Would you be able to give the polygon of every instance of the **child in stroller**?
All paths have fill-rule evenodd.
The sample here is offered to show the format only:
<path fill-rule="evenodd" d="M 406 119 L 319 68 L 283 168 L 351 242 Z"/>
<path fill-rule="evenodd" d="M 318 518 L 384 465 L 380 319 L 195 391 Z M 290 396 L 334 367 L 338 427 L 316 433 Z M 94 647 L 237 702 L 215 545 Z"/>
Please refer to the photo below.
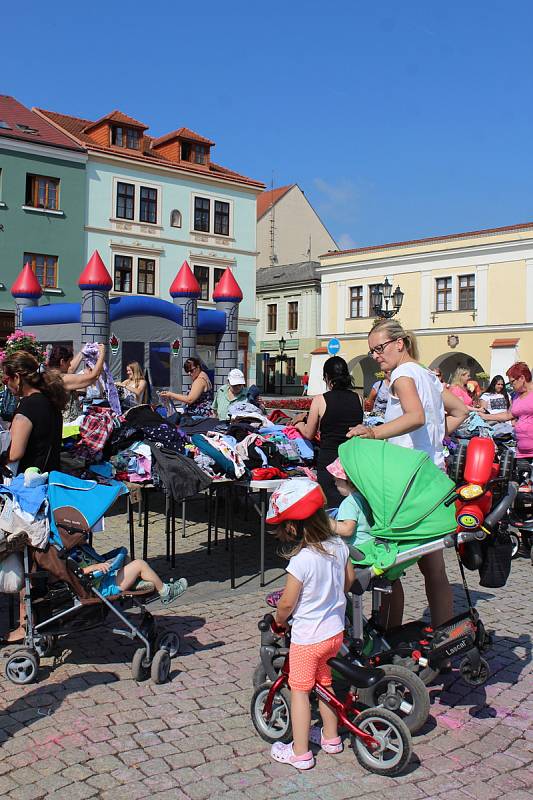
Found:
<path fill-rule="evenodd" d="M 158 631 L 156 620 L 148 610 L 144 601 L 159 592 L 158 607 L 172 607 L 188 586 L 183 577 L 174 583 L 164 583 L 146 562 L 138 560 L 127 563 L 127 550 L 123 546 L 101 556 L 87 542 L 93 527 L 119 496 L 126 491 L 122 484 L 112 480 L 106 485 L 51 471 L 48 486 L 48 500 L 50 507 L 50 543 L 44 550 L 26 545 L 24 551 L 24 578 L 25 636 L 23 645 L 12 649 L 6 655 L 5 674 L 12 683 L 26 684 L 36 680 L 40 658 L 49 654 L 58 637 L 100 626 L 110 613 L 123 627 L 113 627 L 113 633 L 138 641 L 142 646 L 135 651 L 132 661 L 132 672 L 135 680 L 143 680 L 150 675 L 154 683 L 166 682 L 170 671 L 170 659 L 180 651 L 179 636 L 173 631 L 162 633 Z M 140 613 L 129 616 L 121 609 L 136 606 Z"/>

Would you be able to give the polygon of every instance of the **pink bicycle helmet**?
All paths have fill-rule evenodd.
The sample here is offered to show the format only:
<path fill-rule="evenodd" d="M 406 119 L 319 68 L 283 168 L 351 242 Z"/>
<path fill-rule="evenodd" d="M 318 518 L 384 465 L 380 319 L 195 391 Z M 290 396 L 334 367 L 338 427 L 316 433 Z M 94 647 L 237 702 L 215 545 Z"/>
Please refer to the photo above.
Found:
<path fill-rule="evenodd" d="M 277 525 L 285 521 L 294 521 L 307 519 L 325 505 L 325 497 L 321 488 L 317 483 L 308 478 L 294 478 L 286 481 L 274 491 L 271 497 L 265 523 L 272 525 Z"/>
<path fill-rule="evenodd" d="M 345 480 L 349 480 L 342 466 L 341 462 L 339 458 L 338 458 L 326 467 L 327 471 L 335 478 Z"/>

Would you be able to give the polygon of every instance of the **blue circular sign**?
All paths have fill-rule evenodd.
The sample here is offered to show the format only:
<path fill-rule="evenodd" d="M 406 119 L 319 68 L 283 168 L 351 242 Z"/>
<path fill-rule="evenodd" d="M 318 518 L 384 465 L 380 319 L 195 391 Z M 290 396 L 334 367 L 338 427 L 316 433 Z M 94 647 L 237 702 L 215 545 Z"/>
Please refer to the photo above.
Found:
<path fill-rule="evenodd" d="M 329 354 L 333 356 L 338 354 L 340 350 L 341 346 L 339 339 L 333 338 L 328 341 L 327 348 Z"/>

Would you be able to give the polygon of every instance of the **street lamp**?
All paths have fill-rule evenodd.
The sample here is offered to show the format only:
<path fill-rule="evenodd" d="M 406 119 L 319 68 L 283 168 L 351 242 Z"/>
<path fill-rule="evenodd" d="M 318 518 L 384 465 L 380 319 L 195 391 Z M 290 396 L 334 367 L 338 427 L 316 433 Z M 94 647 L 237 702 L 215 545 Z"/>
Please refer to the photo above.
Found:
<path fill-rule="evenodd" d="M 278 345 L 280 353 L 279 359 L 280 363 L 280 397 L 283 393 L 283 362 L 285 357 L 284 355 L 286 343 L 285 339 L 282 335 L 279 340 Z"/>
<path fill-rule="evenodd" d="M 392 285 L 386 277 L 384 284 L 379 284 L 374 286 L 371 292 L 371 302 L 373 311 L 376 317 L 388 319 L 392 317 L 399 312 L 403 302 L 404 294 L 398 285 L 392 294 Z M 389 303 L 392 301 L 393 308 L 389 309 Z M 383 308 L 383 300 L 385 303 L 385 308 Z"/>

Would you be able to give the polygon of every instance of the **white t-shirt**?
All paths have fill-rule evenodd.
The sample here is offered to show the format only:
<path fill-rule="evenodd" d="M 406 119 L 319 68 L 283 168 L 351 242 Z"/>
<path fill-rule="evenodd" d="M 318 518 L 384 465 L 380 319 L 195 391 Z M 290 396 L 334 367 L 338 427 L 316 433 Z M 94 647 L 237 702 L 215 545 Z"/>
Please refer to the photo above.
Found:
<path fill-rule="evenodd" d="M 497 393 L 490 393 L 486 392 L 481 395 L 480 399 L 486 403 L 487 407 L 487 412 L 490 414 L 496 414 L 509 411 L 504 394 Z"/>
<path fill-rule="evenodd" d="M 325 555 L 312 547 L 305 547 L 289 561 L 287 571 L 303 584 L 298 602 L 293 612 L 293 622 L 291 632 L 291 641 L 296 644 L 312 644 L 324 641 L 344 630 L 346 601 L 344 589 L 346 563 L 349 555 L 348 546 L 338 537 L 333 537 L 323 543 L 323 547 L 330 555 Z"/>
<path fill-rule="evenodd" d="M 403 363 L 391 372 L 389 398 L 384 417 L 386 423 L 403 416 L 403 412 L 400 401 L 394 393 L 394 382 L 401 377 L 408 377 L 414 380 L 426 418 L 425 424 L 412 432 L 389 438 L 390 442 L 397 445 L 426 452 L 439 469 L 444 466 L 443 441 L 445 433 L 445 415 L 442 397 L 443 385 L 434 373 L 414 362 Z"/>

